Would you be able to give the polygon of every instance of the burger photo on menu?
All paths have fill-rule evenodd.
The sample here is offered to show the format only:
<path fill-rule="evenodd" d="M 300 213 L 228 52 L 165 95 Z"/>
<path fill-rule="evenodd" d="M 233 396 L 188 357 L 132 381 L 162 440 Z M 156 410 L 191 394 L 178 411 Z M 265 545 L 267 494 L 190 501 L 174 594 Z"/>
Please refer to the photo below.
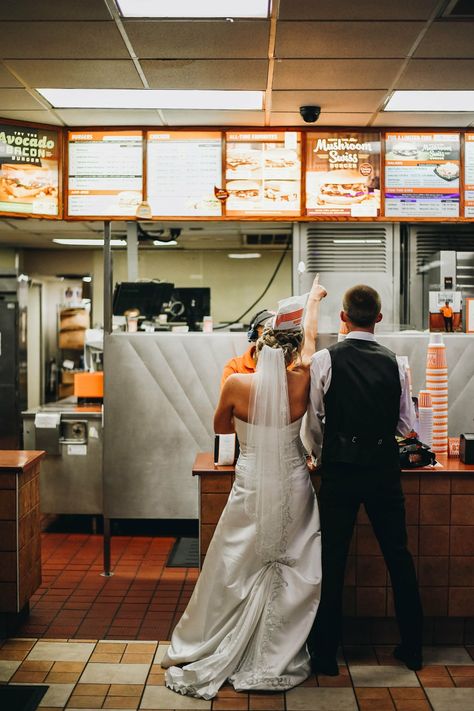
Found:
<path fill-rule="evenodd" d="M 232 201 L 242 201 L 246 202 L 259 200 L 261 196 L 261 182 L 254 180 L 232 180 L 227 182 L 226 186 L 229 196 L 229 203 Z"/>
<path fill-rule="evenodd" d="M 54 213 L 57 207 L 58 191 L 56 174 L 52 167 L 48 169 L 47 162 L 43 161 L 42 166 L 30 164 L 13 164 L 3 163 L 0 169 L 0 202 L 12 202 L 12 211 L 14 203 L 36 203 L 37 212 Z"/>
<path fill-rule="evenodd" d="M 396 159 L 398 158 L 407 160 L 411 159 L 415 160 L 420 157 L 419 152 L 419 148 L 417 144 L 410 143 L 406 142 L 398 141 L 391 145 L 387 145 L 386 159 Z"/>
<path fill-rule="evenodd" d="M 227 178 L 231 178 L 235 176 L 243 175 L 244 177 L 248 174 L 260 171 L 262 167 L 261 156 L 261 151 L 257 149 L 245 148 L 239 145 L 235 146 L 230 145 L 227 150 L 226 163 L 226 174 Z"/>
<path fill-rule="evenodd" d="M 351 204 L 360 202 L 368 198 L 369 194 L 368 181 L 368 177 L 355 170 L 345 169 L 347 170 L 336 170 L 328 172 L 325 177 L 321 176 L 322 180 L 319 187 L 319 193 L 316 201 L 320 204 L 330 203 L 331 204 Z"/>
<path fill-rule="evenodd" d="M 295 203 L 296 208 L 299 200 L 299 193 L 298 184 L 293 181 L 284 181 L 272 180 L 270 181 L 265 181 L 264 186 L 264 198 L 274 203 L 280 202 L 285 203 Z"/>
<path fill-rule="evenodd" d="M 268 149 L 264 150 L 264 168 L 266 177 L 277 178 L 291 178 L 295 179 L 299 177 L 300 163 L 296 150 L 281 147 Z"/>

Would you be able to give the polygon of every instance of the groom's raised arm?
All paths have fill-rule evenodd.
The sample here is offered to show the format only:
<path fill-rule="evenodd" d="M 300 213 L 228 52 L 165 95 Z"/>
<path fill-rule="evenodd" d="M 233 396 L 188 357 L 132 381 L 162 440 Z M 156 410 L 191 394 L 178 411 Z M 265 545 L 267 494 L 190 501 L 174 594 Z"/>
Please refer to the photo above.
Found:
<path fill-rule="evenodd" d="M 310 396 L 307 413 L 304 420 L 301 434 L 303 443 L 307 450 L 320 464 L 324 430 L 324 419 L 325 415 L 324 396 L 329 387 L 331 378 L 331 358 L 327 349 L 323 349 L 312 356 L 310 368 L 311 378 Z"/>

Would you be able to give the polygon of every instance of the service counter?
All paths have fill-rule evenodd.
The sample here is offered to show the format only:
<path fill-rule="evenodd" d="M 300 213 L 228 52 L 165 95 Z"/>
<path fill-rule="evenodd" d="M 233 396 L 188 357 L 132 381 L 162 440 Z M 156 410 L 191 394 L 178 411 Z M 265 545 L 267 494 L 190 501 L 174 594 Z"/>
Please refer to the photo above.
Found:
<path fill-rule="evenodd" d="M 185 333 L 157 333 L 113 334 L 106 336 L 104 346 L 105 375 L 104 490 L 104 517 L 112 518 L 190 519 L 198 517 L 198 494 L 196 481 L 190 481 L 189 475 L 197 452 L 210 451 L 213 446 L 213 414 L 219 396 L 221 372 L 227 360 L 244 352 L 248 345 L 245 333 Z M 450 334 L 445 337 L 449 374 L 449 428 L 451 436 L 474 431 L 474 336 L 463 334 Z M 415 395 L 424 385 L 424 373 L 429 333 L 400 333 L 376 335 L 379 341 L 399 354 L 409 356 Z M 318 348 L 327 347 L 336 340 L 335 334 L 320 334 Z"/>
<path fill-rule="evenodd" d="M 402 471 L 402 483 L 405 496 L 409 545 L 415 561 L 426 620 L 426 642 L 473 643 L 474 637 L 474 465 L 465 465 L 457 459 L 439 457 L 440 467 Z M 347 563 L 344 597 L 344 616 L 350 619 L 345 626 L 351 642 L 393 643 L 398 639 L 394 619 L 393 598 L 385 563 L 365 511 L 360 509 Z M 199 487 L 200 533 L 200 555 L 202 563 L 232 486 L 235 472 L 234 467 L 215 467 L 212 453 L 199 453 L 196 458 L 191 472 Z M 315 474 L 312 479 L 315 490 L 319 489 L 320 477 Z M 388 618 L 381 625 L 380 618 Z"/>

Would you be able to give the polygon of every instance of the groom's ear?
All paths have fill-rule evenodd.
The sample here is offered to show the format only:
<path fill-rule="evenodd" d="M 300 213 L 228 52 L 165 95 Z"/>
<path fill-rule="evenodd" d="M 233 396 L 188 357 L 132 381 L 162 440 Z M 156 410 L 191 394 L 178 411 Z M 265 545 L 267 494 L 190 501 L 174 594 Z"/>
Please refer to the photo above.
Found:
<path fill-rule="evenodd" d="M 348 317 L 345 311 L 341 310 L 340 315 L 340 320 L 347 324 L 348 321 Z"/>
<path fill-rule="evenodd" d="M 377 317 L 375 321 L 375 323 L 379 323 L 383 318 L 383 314 L 380 312 Z"/>

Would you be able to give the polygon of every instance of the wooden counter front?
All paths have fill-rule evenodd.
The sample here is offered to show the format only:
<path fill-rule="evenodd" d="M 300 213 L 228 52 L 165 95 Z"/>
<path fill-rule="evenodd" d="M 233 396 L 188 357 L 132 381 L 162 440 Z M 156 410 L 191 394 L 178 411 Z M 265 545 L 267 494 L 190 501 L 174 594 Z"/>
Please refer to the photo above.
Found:
<path fill-rule="evenodd" d="M 468 619 L 474 617 L 474 465 L 466 465 L 458 460 L 439 456 L 441 467 L 406 470 L 402 472 L 402 484 L 405 496 L 409 545 L 416 565 L 426 618 L 457 618 L 456 629 L 470 629 L 470 644 L 474 643 L 474 629 Z M 344 597 L 344 612 L 347 617 L 368 618 L 394 617 L 392 592 L 384 560 L 364 509 L 360 508 L 347 563 Z M 233 483 L 235 467 L 214 467 L 212 453 L 199 453 L 195 461 L 192 474 L 200 477 L 200 554 L 202 562 Z M 311 475 L 316 492 L 319 488 L 319 475 Z M 386 638 L 371 640 L 382 644 L 394 641 Z M 456 639 L 460 643 L 467 640 L 464 636 Z M 437 638 L 440 643 L 455 641 Z"/>
<path fill-rule="evenodd" d="M 39 503 L 40 499 L 39 476 L 41 460 L 45 453 L 40 451 L 0 451 L 0 613 L 4 627 L 7 623 L 6 616 L 19 614 L 27 605 L 32 595 L 41 583 L 40 509 Z"/>

